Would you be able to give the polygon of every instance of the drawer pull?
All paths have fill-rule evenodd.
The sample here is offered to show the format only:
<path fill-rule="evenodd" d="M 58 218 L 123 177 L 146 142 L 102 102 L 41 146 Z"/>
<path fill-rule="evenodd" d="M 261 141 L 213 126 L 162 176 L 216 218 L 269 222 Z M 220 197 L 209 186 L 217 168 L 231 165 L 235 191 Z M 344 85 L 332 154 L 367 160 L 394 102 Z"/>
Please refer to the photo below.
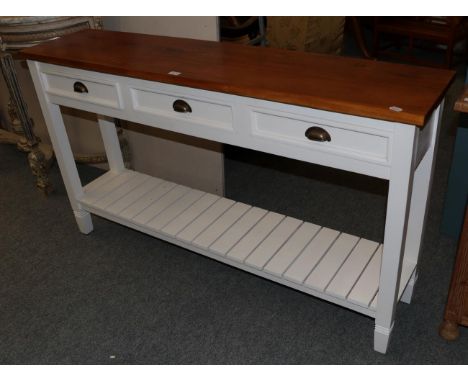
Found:
<path fill-rule="evenodd" d="M 188 113 L 192 112 L 192 110 L 190 106 L 186 101 L 180 100 L 176 100 L 175 102 L 174 100 L 173 107 L 174 111 L 181 113 Z"/>
<path fill-rule="evenodd" d="M 74 90 L 74 92 L 81 93 L 88 93 L 88 90 L 86 86 L 81 82 L 77 81 L 78 82 L 75 82 L 73 86 Z"/>
<path fill-rule="evenodd" d="M 309 140 L 320 141 L 318 142 L 323 142 L 325 141 L 330 142 L 331 140 L 330 134 L 324 129 L 316 126 L 315 126 L 308 128 L 305 133 L 305 135 Z"/>

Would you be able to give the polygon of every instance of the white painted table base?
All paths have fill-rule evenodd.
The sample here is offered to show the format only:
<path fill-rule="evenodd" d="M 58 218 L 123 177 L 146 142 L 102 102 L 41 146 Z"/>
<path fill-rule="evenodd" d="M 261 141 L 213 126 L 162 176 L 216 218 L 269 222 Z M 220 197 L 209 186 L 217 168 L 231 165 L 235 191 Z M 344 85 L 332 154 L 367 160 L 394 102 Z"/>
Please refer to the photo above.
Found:
<path fill-rule="evenodd" d="M 68 194 L 80 231 L 88 235 L 93 229 L 90 212 L 244 270 L 375 318 L 374 350 L 386 353 L 395 318 L 395 307 L 399 300 L 410 303 L 417 274 L 417 265 L 424 228 L 442 105 L 437 108 L 423 130 L 414 126 L 334 113 L 237 96 L 45 64 L 29 61 L 29 66 Z M 390 180 L 385 227 L 384 245 L 193 189 L 125 169 L 114 127 L 107 117 L 99 117 L 99 124 L 111 170 L 83 188 L 80 181 L 58 105 L 63 105 L 239 146 L 382 178 Z M 307 141 L 303 136 L 303 128 L 312 124 L 324 125 L 333 136 L 330 144 Z M 187 99 L 200 114 L 182 116 L 163 107 L 178 98 Z M 95 93 L 91 95 L 74 94 L 68 87 L 74 80 L 86 81 Z"/>

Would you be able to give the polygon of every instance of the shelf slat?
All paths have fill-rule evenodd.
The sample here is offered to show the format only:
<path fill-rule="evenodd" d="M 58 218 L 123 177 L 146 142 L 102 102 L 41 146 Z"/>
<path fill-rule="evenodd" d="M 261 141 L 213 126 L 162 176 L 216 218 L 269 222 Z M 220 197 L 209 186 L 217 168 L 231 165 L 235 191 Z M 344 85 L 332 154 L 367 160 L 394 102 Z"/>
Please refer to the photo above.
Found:
<path fill-rule="evenodd" d="M 120 199 L 125 195 L 137 187 L 149 177 L 142 174 L 137 174 L 133 177 L 129 178 L 125 183 L 123 183 L 105 196 L 97 201 L 95 205 L 96 207 L 105 209 L 110 205 L 116 201 Z"/>
<path fill-rule="evenodd" d="M 211 250 L 223 256 L 259 221 L 267 212 L 266 210 L 255 207 L 253 207 L 249 210 L 238 220 L 222 235 L 210 246 L 210 250 Z"/>
<path fill-rule="evenodd" d="M 370 304 L 377 293 L 379 286 L 380 273 L 382 254 L 382 246 L 381 244 L 373 256 L 371 260 L 350 293 L 349 292 L 348 300 L 358 304 L 362 304 L 367 307 Z"/>
<path fill-rule="evenodd" d="M 221 199 L 218 196 L 210 194 L 205 194 L 197 201 L 180 215 L 173 220 L 162 229 L 162 232 L 170 236 L 174 236 L 180 232 L 217 201 L 217 200 Z"/>
<path fill-rule="evenodd" d="M 245 204 L 125 169 L 121 174 L 107 172 L 83 188 L 84 194 L 79 202 L 91 212 L 210 257 L 310 294 L 374 317 L 377 304 L 381 261 L 383 249 L 381 244 Z M 401 278 L 400 297 L 414 270 L 414 265 L 404 263 Z"/>
<path fill-rule="evenodd" d="M 208 248 L 214 242 L 228 229 L 242 216 L 248 211 L 251 207 L 243 203 L 236 203 L 211 224 L 211 225 L 198 236 L 194 239 L 192 243 L 197 246 L 203 248 Z"/>
<path fill-rule="evenodd" d="M 147 226 L 151 228 L 156 230 L 160 230 L 166 225 L 174 219 L 195 202 L 203 196 L 204 192 L 197 190 L 191 190 L 185 194 L 185 195 L 175 202 L 154 218 L 147 223 Z"/>
<path fill-rule="evenodd" d="M 167 193 L 147 207 L 132 219 L 136 223 L 145 225 L 163 211 L 183 196 L 189 192 L 189 188 L 181 185 L 177 185 Z"/>
<path fill-rule="evenodd" d="M 249 256 L 245 261 L 245 263 L 258 269 L 262 269 L 268 261 L 289 238 L 295 230 L 299 227 L 302 222 L 296 218 L 286 217 L 270 234 Z"/>
<path fill-rule="evenodd" d="M 176 236 L 177 239 L 190 243 L 201 233 L 230 208 L 235 202 L 231 200 L 224 198 L 220 198 L 212 205 L 192 222 L 179 233 Z"/>
<path fill-rule="evenodd" d="M 379 244 L 365 239 L 361 239 L 351 253 L 326 290 L 326 292 L 340 298 L 346 298 L 368 263 L 377 248 Z"/>
<path fill-rule="evenodd" d="M 242 263 L 247 257 L 269 234 L 280 222 L 285 217 L 283 215 L 272 212 L 268 212 L 228 253 L 226 256 Z"/>
<path fill-rule="evenodd" d="M 91 190 L 86 190 L 85 194 L 81 201 L 84 203 L 94 203 L 99 200 L 105 197 L 114 190 L 129 180 L 137 174 L 134 172 L 128 172 L 126 171 L 115 175 L 107 181 L 95 188 Z"/>
<path fill-rule="evenodd" d="M 323 227 L 295 260 L 294 262 L 284 274 L 284 277 L 289 280 L 302 284 L 308 275 L 315 267 L 333 243 L 340 233 L 337 231 L 324 227 Z"/>
<path fill-rule="evenodd" d="M 156 201 L 171 190 L 176 187 L 176 184 L 171 182 L 165 182 L 165 181 L 157 186 L 157 188 L 145 194 L 129 206 L 119 213 L 119 216 L 126 219 L 132 219 L 136 216 L 143 211 L 155 201 Z"/>
<path fill-rule="evenodd" d="M 147 176 L 146 180 L 140 185 L 129 193 L 106 208 L 106 211 L 115 214 L 119 213 L 140 199 L 146 194 L 151 191 L 155 190 L 158 186 L 162 184 L 164 181 L 160 179 Z"/>
<path fill-rule="evenodd" d="M 345 233 L 342 233 L 332 246 L 323 259 L 311 273 L 305 282 L 306 285 L 317 290 L 324 291 L 325 289 L 332 280 L 348 256 L 359 240 L 359 238 Z"/>

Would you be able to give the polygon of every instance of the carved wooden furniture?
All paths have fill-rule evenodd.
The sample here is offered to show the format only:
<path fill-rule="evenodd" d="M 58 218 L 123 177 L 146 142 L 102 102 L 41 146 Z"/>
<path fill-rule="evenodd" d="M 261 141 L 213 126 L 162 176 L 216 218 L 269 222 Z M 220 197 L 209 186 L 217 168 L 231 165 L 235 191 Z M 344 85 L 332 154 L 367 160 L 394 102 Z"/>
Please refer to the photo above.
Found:
<path fill-rule="evenodd" d="M 444 315 L 444 320 L 440 328 L 439 332 L 442 337 L 448 340 L 456 340 L 459 336 L 459 325 L 468 326 L 468 207 L 465 213 L 464 225 L 458 247 L 455 265 L 450 286 L 449 294 Z"/>
<path fill-rule="evenodd" d="M 468 17 L 462 16 L 438 17 L 420 16 L 414 17 L 375 17 L 374 28 L 374 56 L 379 57 L 386 55 L 396 55 L 401 58 L 414 62 L 429 65 L 429 64 L 436 65 L 436 63 L 427 60 L 422 61 L 411 54 L 416 41 L 420 41 L 431 45 L 433 49 L 440 45 L 445 46 L 445 59 L 442 65 L 448 68 L 452 66 L 453 61 L 454 49 L 456 43 L 466 41 L 468 37 Z M 408 45 L 407 53 L 400 53 L 387 49 L 383 49 L 381 45 L 381 34 L 396 37 L 400 40 L 407 39 Z"/>
<path fill-rule="evenodd" d="M 22 49 L 44 41 L 56 39 L 64 35 L 88 28 L 101 28 L 101 21 L 99 17 L 67 17 L 45 16 L 36 16 L 32 17 L 0 17 L 0 31 L 1 69 L 10 94 L 9 113 L 11 126 L 10 130 L 0 129 L 0 143 L 16 144 L 20 150 L 28 152 L 28 160 L 32 171 L 36 178 L 37 187 L 47 193 L 52 189 L 48 176 L 48 169 L 53 157 L 53 152 L 51 147 L 40 142 L 33 132 L 33 122 L 29 115 L 27 106 L 22 95 L 17 78 L 12 55 Z M 105 155 L 95 155 L 91 157 L 78 155 L 77 159 L 87 162 L 104 162 L 106 159 Z"/>
<path fill-rule="evenodd" d="M 93 230 L 90 212 L 225 263 L 366 315 L 375 319 L 374 349 L 385 353 L 395 319 L 395 308 L 398 301 L 410 302 L 417 275 L 417 266 L 425 220 L 444 94 L 455 74 L 451 71 L 407 66 L 373 61 L 195 40 L 102 31 L 85 31 L 27 49 L 23 53 L 27 59 L 79 229 L 86 235 Z M 124 169 L 115 130 L 107 117 L 115 117 L 186 134 L 389 180 L 389 188 L 384 245 L 338 231 Z M 59 109 L 60 104 L 97 113 L 111 170 L 85 186 L 81 185 Z"/>

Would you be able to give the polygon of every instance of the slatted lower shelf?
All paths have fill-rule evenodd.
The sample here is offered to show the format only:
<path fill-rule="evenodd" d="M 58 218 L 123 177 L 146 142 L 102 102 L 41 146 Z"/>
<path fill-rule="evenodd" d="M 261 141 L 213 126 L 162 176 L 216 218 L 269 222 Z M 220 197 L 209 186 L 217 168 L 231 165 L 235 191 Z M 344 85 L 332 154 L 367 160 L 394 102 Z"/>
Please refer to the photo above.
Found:
<path fill-rule="evenodd" d="M 129 170 L 118 174 L 109 171 L 84 187 L 84 194 L 80 201 L 85 209 L 98 215 L 258 275 L 365 314 L 374 317 L 377 303 L 381 260 L 383 245 L 375 242 L 262 209 Z M 400 298 L 414 270 L 413 264 L 404 264 L 401 277 Z"/>

